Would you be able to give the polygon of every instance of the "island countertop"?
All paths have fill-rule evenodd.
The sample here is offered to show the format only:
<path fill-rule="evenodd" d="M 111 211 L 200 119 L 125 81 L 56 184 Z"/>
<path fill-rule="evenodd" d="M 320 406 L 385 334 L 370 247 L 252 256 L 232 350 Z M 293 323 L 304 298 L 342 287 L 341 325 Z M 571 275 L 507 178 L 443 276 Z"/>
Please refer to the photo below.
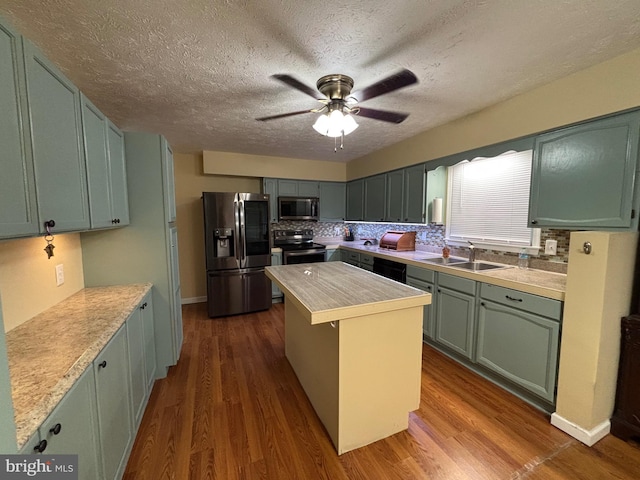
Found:
<path fill-rule="evenodd" d="M 287 298 L 296 303 L 306 319 L 312 324 L 324 323 L 359 316 L 431 304 L 431 294 L 341 262 L 320 262 L 317 263 L 266 267 L 267 276 L 277 283 Z"/>

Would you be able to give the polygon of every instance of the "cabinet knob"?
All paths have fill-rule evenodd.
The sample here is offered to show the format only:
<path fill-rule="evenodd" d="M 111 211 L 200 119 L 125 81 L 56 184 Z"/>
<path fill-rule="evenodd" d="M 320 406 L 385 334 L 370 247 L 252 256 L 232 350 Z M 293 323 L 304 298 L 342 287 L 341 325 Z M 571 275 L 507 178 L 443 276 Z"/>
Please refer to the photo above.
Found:
<path fill-rule="evenodd" d="M 436 290 L 438 291 L 436 292 L 441 293 L 441 290 L 439 289 Z"/>
<path fill-rule="evenodd" d="M 479 304 L 484 307 L 486 305 L 484 304 L 486 303 L 482 302 Z"/>
<path fill-rule="evenodd" d="M 107 364 L 107 362 L 108 361 L 104 360 L 102 362 L 98 364 L 98 367 L 101 368 L 106 368 Z"/>
<path fill-rule="evenodd" d="M 532 219 L 531 224 L 535 224 L 534 225 L 538 223 L 537 220 L 533 220 Z"/>
<path fill-rule="evenodd" d="M 58 423 L 48 431 L 54 435 L 58 435 L 61 431 L 61 425 L 62 424 Z"/>
<path fill-rule="evenodd" d="M 504 296 L 509 300 L 512 301 L 521 302 L 524 300 L 520 298 L 515 298 L 508 295 Z"/>
<path fill-rule="evenodd" d="M 34 452 L 43 453 L 46 449 L 48 444 L 46 440 L 42 440 L 33 448 Z"/>

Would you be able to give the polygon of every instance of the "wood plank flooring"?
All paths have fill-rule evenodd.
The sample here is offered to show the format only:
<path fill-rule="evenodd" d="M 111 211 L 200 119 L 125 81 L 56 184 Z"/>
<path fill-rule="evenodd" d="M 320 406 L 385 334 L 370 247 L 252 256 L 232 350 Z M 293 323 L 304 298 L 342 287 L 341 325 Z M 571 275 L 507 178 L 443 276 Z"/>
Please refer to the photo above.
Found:
<path fill-rule="evenodd" d="M 207 318 L 205 303 L 183 307 L 185 335 L 181 359 L 165 378 L 156 382 L 124 476 L 124 480 L 199 479 L 267 479 L 271 480 L 302 479 L 475 479 L 640 479 L 640 448 L 609 435 L 590 449 L 551 425 L 547 416 L 427 346 L 423 350 L 422 392 L 420 410 L 411 413 L 408 430 L 354 451 L 338 456 L 284 355 L 283 305 L 276 305 L 267 312 L 216 319 Z"/>

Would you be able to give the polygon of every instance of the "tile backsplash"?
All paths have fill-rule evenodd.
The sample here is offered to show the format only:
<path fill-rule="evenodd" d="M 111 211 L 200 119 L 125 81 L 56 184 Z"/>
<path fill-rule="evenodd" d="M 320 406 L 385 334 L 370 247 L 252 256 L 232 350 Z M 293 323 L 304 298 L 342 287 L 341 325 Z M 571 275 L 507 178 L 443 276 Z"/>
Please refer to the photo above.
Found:
<path fill-rule="evenodd" d="M 408 231 L 417 231 L 416 244 L 427 248 L 432 247 L 436 251 L 444 246 L 445 230 L 444 225 L 418 225 L 375 223 L 348 223 L 354 232 L 355 238 L 374 238 L 378 240 L 389 230 Z M 566 273 L 568 259 L 570 230 L 559 230 L 541 229 L 541 254 L 530 257 L 530 266 L 533 268 L 561 273 Z M 340 222 L 336 223 L 287 221 L 271 224 L 271 229 L 312 229 L 316 237 L 335 237 L 342 236 L 345 223 Z M 517 265 L 518 255 L 514 253 L 491 250 L 477 249 L 477 259 Z M 547 239 L 553 239 L 557 241 L 557 255 L 553 256 L 544 255 L 544 244 Z M 452 255 L 465 257 L 468 253 L 466 248 L 452 248 Z"/>

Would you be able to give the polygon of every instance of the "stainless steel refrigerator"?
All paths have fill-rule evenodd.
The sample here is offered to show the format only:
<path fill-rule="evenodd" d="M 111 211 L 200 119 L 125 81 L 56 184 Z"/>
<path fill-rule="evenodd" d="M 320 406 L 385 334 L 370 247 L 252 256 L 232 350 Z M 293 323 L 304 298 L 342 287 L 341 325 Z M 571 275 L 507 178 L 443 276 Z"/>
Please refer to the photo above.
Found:
<path fill-rule="evenodd" d="M 270 226 L 269 221 L 269 195 L 249 193 L 203 192 L 203 199 L 207 280 L 208 317 L 226 316 L 268 309 L 271 305 L 271 282 L 265 274 L 264 268 L 271 264 Z"/>

